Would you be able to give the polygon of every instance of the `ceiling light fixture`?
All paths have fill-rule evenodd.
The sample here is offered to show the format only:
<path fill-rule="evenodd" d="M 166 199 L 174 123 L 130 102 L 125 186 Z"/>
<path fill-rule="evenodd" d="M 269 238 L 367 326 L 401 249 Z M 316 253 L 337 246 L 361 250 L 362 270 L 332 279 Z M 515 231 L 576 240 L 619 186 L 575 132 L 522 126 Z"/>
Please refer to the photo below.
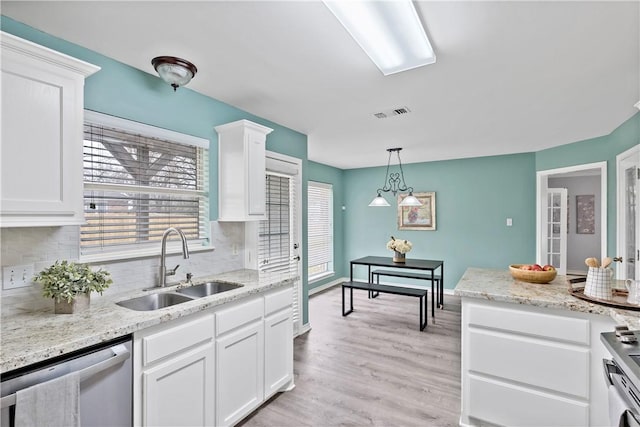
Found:
<path fill-rule="evenodd" d="M 390 153 L 389 154 L 384 186 L 377 190 L 377 195 L 368 206 L 374 207 L 391 206 L 381 194 L 383 192 L 391 192 L 395 197 L 399 191 L 407 191 L 410 193 L 399 204 L 399 206 L 421 206 L 422 204 L 413 194 L 413 188 L 406 185 L 399 152 L 403 149 L 401 148 L 391 148 L 386 150 Z M 398 160 L 400 172 L 389 173 L 391 159 L 392 153 L 396 153 Z"/>
<path fill-rule="evenodd" d="M 160 56 L 152 59 L 152 64 L 159 75 L 165 82 L 171 85 L 174 89 L 175 92 L 178 87 L 188 84 L 197 72 L 196 66 L 190 62 L 180 58 L 169 56 Z"/>
<path fill-rule="evenodd" d="M 638 102 L 634 105 L 637 109 L 639 109 L 640 111 L 640 101 Z"/>
<path fill-rule="evenodd" d="M 363 1 L 324 1 L 325 4 L 385 76 L 436 62 L 436 57 L 413 3 L 411 0 L 382 1 Z"/>

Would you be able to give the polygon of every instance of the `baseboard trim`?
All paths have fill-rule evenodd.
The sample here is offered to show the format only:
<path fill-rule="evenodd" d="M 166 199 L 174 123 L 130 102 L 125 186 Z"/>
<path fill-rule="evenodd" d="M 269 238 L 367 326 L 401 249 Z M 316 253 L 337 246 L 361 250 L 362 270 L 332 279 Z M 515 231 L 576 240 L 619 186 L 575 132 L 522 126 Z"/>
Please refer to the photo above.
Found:
<path fill-rule="evenodd" d="M 338 285 L 344 282 L 349 281 L 349 279 L 345 277 L 346 278 L 339 278 L 320 286 L 314 287 L 315 288 L 309 290 L 308 295 L 311 296 L 318 293 Z"/>
<path fill-rule="evenodd" d="M 303 324 L 299 332 L 294 338 L 305 334 L 312 330 L 310 323 L 305 323 L 307 324 Z"/>

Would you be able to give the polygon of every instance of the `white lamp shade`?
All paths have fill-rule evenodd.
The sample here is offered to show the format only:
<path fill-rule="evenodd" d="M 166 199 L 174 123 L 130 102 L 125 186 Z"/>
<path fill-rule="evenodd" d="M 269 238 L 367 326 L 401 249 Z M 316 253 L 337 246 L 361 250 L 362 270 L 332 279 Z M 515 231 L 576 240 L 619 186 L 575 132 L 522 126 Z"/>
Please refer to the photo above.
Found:
<path fill-rule="evenodd" d="M 418 206 L 422 206 L 422 204 L 412 193 L 408 193 L 410 194 L 404 198 L 399 204 L 399 206 L 408 207 Z"/>
<path fill-rule="evenodd" d="M 383 198 L 379 193 L 372 201 L 368 206 L 373 207 L 386 207 L 391 205 L 385 200 L 387 199 Z"/>

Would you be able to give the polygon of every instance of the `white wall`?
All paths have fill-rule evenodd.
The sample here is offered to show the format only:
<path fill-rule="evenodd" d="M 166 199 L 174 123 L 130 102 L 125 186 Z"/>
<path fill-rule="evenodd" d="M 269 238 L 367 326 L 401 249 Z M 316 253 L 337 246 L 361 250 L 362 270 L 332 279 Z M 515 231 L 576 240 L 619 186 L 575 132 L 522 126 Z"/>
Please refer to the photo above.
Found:
<path fill-rule="evenodd" d="M 2 266 L 34 264 L 34 272 L 38 272 L 47 267 L 57 260 L 77 260 L 79 256 L 79 226 L 74 226 L 56 227 L 7 228 L 0 229 L 0 259 Z M 180 263 L 178 274 L 169 280 L 184 280 L 186 273 L 191 272 L 195 277 L 239 269 L 243 268 L 244 253 L 240 249 L 236 255 L 232 255 L 232 244 L 241 249 L 244 247 L 244 223 L 225 223 L 211 222 L 214 251 L 192 252 L 188 260 L 184 260 L 180 254 L 167 256 L 167 266 L 171 268 Z M 158 251 L 158 256 L 121 261 L 92 264 L 96 268 L 102 268 L 109 271 L 114 282 L 104 294 L 115 294 L 153 286 L 157 281 L 160 259 Z M 53 300 L 42 298 L 40 284 L 33 284 L 27 287 L 0 291 L 2 314 L 4 316 L 26 310 L 53 309 Z M 101 297 L 94 293 L 91 299 Z"/>
<path fill-rule="evenodd" d="M 548 183 L 549 188 L 568 188 L 568 193 L 569 219 L 567 247 L 567 268 L 568 272 L 578 271 L 586 273 L 587 269 L 584 260 L 589 257 L 593 257 L 600 258 L 601 248 L 601 210 L 600 212 L 601 201 L 600 176 L 584 176 L 582 177 L 577 177 L 549 178 Z M 576 200 L 576 195 L 595 195 L 595 234 L 577 234 L 576 213 L 577 213 Z"/>

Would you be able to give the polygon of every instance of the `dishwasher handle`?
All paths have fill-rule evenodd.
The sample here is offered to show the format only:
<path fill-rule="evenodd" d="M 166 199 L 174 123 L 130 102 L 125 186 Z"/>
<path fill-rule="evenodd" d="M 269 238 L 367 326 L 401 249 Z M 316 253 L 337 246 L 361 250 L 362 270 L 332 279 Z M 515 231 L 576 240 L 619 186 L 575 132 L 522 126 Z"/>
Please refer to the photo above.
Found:
<path fill-rule="evenodd" d="M 113 353 L 111 357 L 105 360 L 78 371 L 80 378 L 80 382 L 84 381 L 105 370 L 122 362 L 130 357 L 130 351 L 122 344 L 120 344 L 110 348 Z M 0 399 L 0 410 L 16 404 L 16 393 L 13 393 Z"/>

